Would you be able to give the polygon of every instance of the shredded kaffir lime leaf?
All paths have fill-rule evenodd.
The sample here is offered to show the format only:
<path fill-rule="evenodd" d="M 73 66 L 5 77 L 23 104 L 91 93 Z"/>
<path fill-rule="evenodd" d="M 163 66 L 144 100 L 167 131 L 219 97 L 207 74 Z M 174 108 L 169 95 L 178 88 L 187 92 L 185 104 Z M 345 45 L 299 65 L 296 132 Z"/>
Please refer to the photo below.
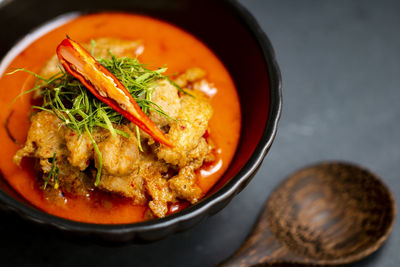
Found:
<path fill-rule="evenodd" d="M 29 90 L 22 93 L 21 95 L 29 93 L 37 90 L 43 98 L 43 104 L 40 106 L 32 106 L 33 109 L 51 112 L 57 116 L 66 126 L 78 132 L 77 134 L 88 133 L 93 144 L 97 148 L 94 138 L 92 137 L 93 129 L 97 127 L 108 129 L 113 136 L 119 134 L 125 137 L 129 138 L 129 134 L 123 131 L 114 128 L 113 124 L 120 124 L 126 120 L 121 114 L 115 111 L 109 106 L 101 101 L 91 94 L 80 81 L 68 73 L 62 70 L 50 78 L 45 78 L 26 69 L 17 69 L 8 74 L 12 74 L 19 71 L 25 71 L 35 76 L 38 80 L 36 86 Z M 168 68 L 160 68 L 153 70 L 146 65 L 141 63 L 138 59 L 123 57 L 119 58 L 110 53 L 110 59 L 106 59 L 102 58 L 98 59 L 99 63 L 107 69 L 118 79 L 122 82 L 142 110 L 148 115 L 150 111 L 154 111 L 162 115 L 171 119 L 157 104 L 151 101 L 151 96 L 154 90 L 153 83 L 158 80 L 165 79 L 169 80 L 180 92 L 187 93 L 167 77 L 163 74 Z M 95 148 L 95 151 L 99 159 L 98 171 L 95 183 L 96 187 L 100 179 L 102 165 L 101 153 Z"/>
<path fill-rule="evenodd" d="M 47 185 L 52 178 L 54 181 L 54 188 L 57 189 L 58 189 L 59 185 L 58 180 L 58 175 L 59 169 L 56 164 L 56 151 L 55 151 L 52 158 L 52 165 L 51 169 L 48 174 L 47 179 L 46 179 L 44 184 L 43 189 L 46 189 Z"/>

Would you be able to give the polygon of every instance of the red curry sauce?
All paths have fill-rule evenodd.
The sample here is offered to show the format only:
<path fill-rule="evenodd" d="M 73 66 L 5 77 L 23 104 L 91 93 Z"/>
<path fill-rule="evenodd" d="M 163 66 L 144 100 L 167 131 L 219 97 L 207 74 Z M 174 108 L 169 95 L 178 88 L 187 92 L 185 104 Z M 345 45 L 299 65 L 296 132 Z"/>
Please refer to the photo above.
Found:
<path fill-rule="evenodd" d="M 25 68 L 38 73 L 47 61 L 55 52 L 55 48 L 67 35 L 79 42 L 84 43 L 96 38 L 109 37 L 132 40 L 142 40 L 144 44 L 144 51 L 139 58 L 142 62 L 156 66 L 168 65 L 168 74 L 180 73 L 191 67 L 199 67 L 207 71 L 207 79 L 214 84 L 215 88 L 205 88 L 211 98 L 214 114 L 209 124 L 210 130 L 209 134 L 217 148 L 217 156 L 214 163 L 203 166 L 198 172 L 198 184 L 205 195 L 226 170 L 235 153 L 240 133 L 241 119 L 239 100 L 232 79 L 222 63 L 206 46 L 193 36 L 182 30 L 170 24 L 145 16 L 120 13 L 101 13 L 78 17 L 47 33 L 31 43 L 28 47 L 13 59 L 5 73 L 9 72 L 14 68 Z M 146 207 L 132 205 L 129 200 L 106 193 L 94 193 L 84 198 L 65 195 L 65 204 L 61 205 L 52 203 L 46 199 L 28 160 L 23 160 L 21 168 L 15 165 L 12 160 L 13 156 L 20 147 L 10 139 L 4 127 L 0 127 L 1 148 L 0 153 L 0 169 L 10 185 L 32 204 L 51 214 L 70 219 L 83 222 L 102 223 L 126 223 L 137 222 L 145 220 Z M 0 77 L 0 121 L 4 122 L 12 110 L 13 113 L 9 120 L 9 130 L 19 143 L 24 144 L 29 126 L 29 119 L 31 100 L 31 95 L 26 95 L 18 99 L 16 103 L 10 107 L 13 100 L 20 92 L 32 88 L 36 78 L 21 72 L 13 75 Z M 184 202 L 170 206 L 171 213 L 187 206 Z"/>

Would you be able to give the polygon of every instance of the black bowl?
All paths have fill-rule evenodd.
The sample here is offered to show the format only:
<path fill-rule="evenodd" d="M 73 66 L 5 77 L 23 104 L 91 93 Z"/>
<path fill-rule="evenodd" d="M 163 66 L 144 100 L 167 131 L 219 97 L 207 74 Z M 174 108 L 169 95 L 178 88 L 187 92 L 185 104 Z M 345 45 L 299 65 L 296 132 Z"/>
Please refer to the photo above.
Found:
<path fill-rule="evenodd" d="M 272 47 L 268 39 L 250 13 L 235 1 L 222 1 L 206 0 L 198 1 L 176 0 L 154 0 L 150 1 L 134 0 L 127 1 L 119 0 L 104 0 L 90 1 L 74 0 L 64 1 L 44 0 L 40 1 L 24 0 L 7 1 L 0 9 L 0 23 L 3 27 L 1 34 L 0 57 L 4 56 L 19 39 L 35 28 L 60 15 L 71 12 L 86 13 L 104 11 L 122 11 L 149 15 L 172 23 L 195 35 L 213 50 L 226 66 L 233 78 L 240 97 L 242 113 L 242 130 L 239 145 L 232 163 L 217 185 L 215 190 L 200 202 L 180 212 L 167 217 L 140 223 L 113 225 L 102 225 L 76 222 L 48 214 L 29 204 L 0 178 L 0 204 L 3 209 L 16 212 L 23 218 L 51 228 L 55 228 L 67 233 L 103 240 L 120 242 L 133 241 L 154 241 L 176 232 L 188 229 L 207 217 L 221 210 L 238 193 L 248 184 L 260 166 L 274 139 L 281 110 L 281 77 Z"/>

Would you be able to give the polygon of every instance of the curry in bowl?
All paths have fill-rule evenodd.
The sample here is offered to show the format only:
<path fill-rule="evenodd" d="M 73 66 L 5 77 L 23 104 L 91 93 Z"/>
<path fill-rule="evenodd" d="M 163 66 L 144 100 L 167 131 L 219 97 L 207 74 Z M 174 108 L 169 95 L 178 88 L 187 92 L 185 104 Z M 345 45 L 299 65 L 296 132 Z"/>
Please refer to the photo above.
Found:
<path fill-rule="evenodd" d="M 227 168 L 235 153 L 239 138 L 241 121 L 240 106 L 235 87 L 228 72 L 213 52 L 193 36 L 174 26 L 149 17 L 119 13 L 100 13 L 75 18 L 56 28 L 35 40 L 13 59 L 0 81 L 0 86 L 9 93 L 0 99 L 2 104 L 1 119 L 7 123 L 0 131 L 3 142 L 0 164 L 1 171 L 10 185 L 32 204 L 51 214 L 76 221 L 109 224 L 137 222 L 167 216 L 201 200 L 217 182 Z M 92 76 L 87 72 L 78 71 L 87 68 L 86 64 L 101 74 Z M 65 38 L 66 34 L 75 41 Z"/>

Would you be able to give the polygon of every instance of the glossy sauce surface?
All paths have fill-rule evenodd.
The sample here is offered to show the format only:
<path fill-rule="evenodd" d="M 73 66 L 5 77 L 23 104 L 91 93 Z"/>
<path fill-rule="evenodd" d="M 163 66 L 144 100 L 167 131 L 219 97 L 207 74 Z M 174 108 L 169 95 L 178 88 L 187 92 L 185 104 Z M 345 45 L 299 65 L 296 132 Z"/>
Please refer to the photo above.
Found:
<path fill-rule="evenodd" d="M 201 42 L 193 36 L 182 30 L 170 24 L 148 17 L 136 15 L 119 13 L 102 13 L 78 17 L 47 33 L 33 42 L 23 51 L 13 59 L 5 73 L 9 72 L 14 68 L 25 68 L 38 73 L 46 62 L 55 52 L 56 46 L 64 39 L 66 34 L 76 41 L 83 43 L 90 42 L 91 38 L 110 37 L 132 40 L 143 40 L 144 50 L 139 60 L 144 63 L 156 66 L 168 65 L 168 74 L 180 73 L 191 67 L 200 67 L 207 72 L 207 80 L 211 82 L 215 88 L 204 88 L 204 92 L 210 96 L 214 114 L 209 124 L 210 130 L 209 134 L 216 146 L 216 160 L 211 164 L 205 165 L 197 172 L 198 179 L 197 183 L 205 194 L 212 188 L 227 168 L 234 155 L 239 140 L 241 120 L 239 99 L 233 82 L 228 72 L 216 56 Z M 25 73 L 17 73 L 13 75 L 3 75 L 0 80 L 0 118 L 2 123 L 9 117 L 9 130 L 20 145 L 14 143 L 9 137 L 5 127 L 1 127 L 0 132 L 1 147 L 0 152 L 0 168 L 3 175 L 12 187 L 32 204 L 51 214 L 70 219 L 84 222 L 103 223 L 124 223 L 137 222 L 145 220 L 146 207 L 132 205 L 129 200 L 121 197 L 112 196 L 106 193 L 94 193 L 85 198 L 65 196 L 65 201 L 62 205 L 50 202 L 44 197 L 42 189 L 38 187 L 37 177 L 29 160 L 23 160 L 21 168 L 12 163 L 12 157 L 25 141 L 29 125 L 29 119 L 31 100 L 31 95 L 22 96 L 10 107 L 13 100 L 21 92 L 32 88 L 35 81 L 34 77 Z M 189 205 L 185 203 L 178 203 L 170 207 L 171 214 Z"/>

